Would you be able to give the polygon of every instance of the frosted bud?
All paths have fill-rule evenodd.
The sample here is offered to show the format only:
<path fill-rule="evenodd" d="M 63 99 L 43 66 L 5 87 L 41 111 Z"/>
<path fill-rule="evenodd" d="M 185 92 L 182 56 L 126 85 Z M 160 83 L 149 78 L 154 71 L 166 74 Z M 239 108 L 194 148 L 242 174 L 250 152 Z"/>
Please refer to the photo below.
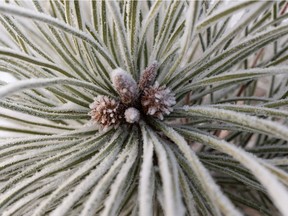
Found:
<path fill-rule="evenodd" d="M 143 72 L 139 82 L 139 89 L 142 90 L 147 87 L 153 84 L 155 80 L 157 73 L 157 72 L 159 65 L 157 61 L 154 61 L 151 65 L 146 68 Z"/>
<path fill-rule="evenodd" d="M 127 109 L 126 110 L 124 115 L 125 115 L 126 122 L 130 123 L 134 123 L 139 121 L 140 117 L 140 113 L 136 108 L 132 107 L 131 107 Z"/>
<path fill-rule="evenodd" d="M 110 97 L 100 95 L 94 99 L 94 101 L 90 106 L 91 112 L 90 110 L 89 114 L 91 117 L 91 123 L 100 126 L 100 128 L 104 129 L 110 126 L 118 127 L 119 124 L 122 118 L 123 110 L 123 108 L 119 102 L 114 99 L 108 98 Z"/>
<path fill-rule="evenodd" d="M 149 115 L 154 116 L 162 120 L 164 115 L 169 115 L 173 110 L 172 106 L 176 104 L 175 96 L 174 95 L 170 90 L 170 89 L 163 86 L 159 87 L 158 82 L 154 85 L 144 89 L 143 94 L 141 98 L 141 102 L 142 108 L 145 114 Z"/>
<path fill-rule="evenodd" d="M 137 99 L 138 95 L 138 87 L 136 82 L 132 77 L 132 76 L 120 68 L 116 68 L 118 69 L 113 70 L 111 75 L 111 79 L 114 87 L 118 93 L 123 104 L 130 104 L 134 102 Z"/>

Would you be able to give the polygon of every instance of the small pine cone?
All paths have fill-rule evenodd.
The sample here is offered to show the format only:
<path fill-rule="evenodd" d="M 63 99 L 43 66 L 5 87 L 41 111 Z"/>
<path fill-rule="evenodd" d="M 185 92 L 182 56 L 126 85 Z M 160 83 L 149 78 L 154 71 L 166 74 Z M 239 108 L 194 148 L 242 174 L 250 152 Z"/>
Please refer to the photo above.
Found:
<path fill-rule="evenodd" d="M 119 126 L 120 120 L 121 122 L 123 112 L 123 108 L 119 101 L 117 101 L 106 96 L 105 96 L 100 95 L 95 98 L 93 103 L 89 105 L 91 110 L 89 114 L 91 117 L 91 122 L 95 124 L 97 124 L 103 128 L 109 128 L 107 127 L 112 126 L 116 127 Z"/>
<path fill-rule="evenodd" d="M 138 87 L 136 82 L 132 77 L 132 76 L 120 68 L 119 68 L 112 71 L 111 79 L 114 86 L 120 97 L 122 103 L 128 105 L 126 104 L 131 104 L 137 99 L 138 95 Z"/>
<path fill-rule="evenodd" d="M 157 73 L 157 72 L 159 65 L 157 61 L 154 61 L 151 65 L 144 70 L 141 77 L 138 85 L 140 90 L 144 90 L 147 87 L 153 84 L 155 80 Z"/>
<path fill-rule="evenodd" d="M 145 114 L 157 117 L 162 120 L 163 120 L 163 115 L 165 114 L 169 114 L 173 111 L 172 106 L 176 104 L 176 102 L 175 97 L 173 93 L 171 93 L 170 89 L 163 86 L 159 87 L 158 83 L 154 86 L 151 86 L 147 88 L 145 88 L 142 96 L 141 99 L 142 108 Z"/>

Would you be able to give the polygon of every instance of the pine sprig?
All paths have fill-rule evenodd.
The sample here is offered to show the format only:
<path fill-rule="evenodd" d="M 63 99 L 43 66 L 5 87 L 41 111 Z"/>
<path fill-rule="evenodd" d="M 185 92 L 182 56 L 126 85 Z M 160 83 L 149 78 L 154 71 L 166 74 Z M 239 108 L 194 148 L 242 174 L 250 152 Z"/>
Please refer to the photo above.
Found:
<path fill-rule="evenodd" d="M 0 80 L 6 73 L 12 80 L 0 82 L 0 215 L 16 215 L 108 215 L 255 215 L 288 215 L 288 172 L 287 151 L 288 147 L 287 106 L 288 84 L 287 1 L 245 1 L 237 2 L 215 1 L 9 1 L 0 3 Z"/>

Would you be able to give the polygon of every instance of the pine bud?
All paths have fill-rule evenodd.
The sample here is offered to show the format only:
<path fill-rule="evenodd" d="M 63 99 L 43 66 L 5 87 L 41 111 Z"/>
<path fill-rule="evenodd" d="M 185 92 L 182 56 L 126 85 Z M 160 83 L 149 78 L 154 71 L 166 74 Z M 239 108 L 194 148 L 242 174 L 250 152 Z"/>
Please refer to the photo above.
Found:
<path fill-rule="evenodd" d="M 132 76 L 120 68 L 113 70 L 112 73 L 111 77 L 114 87 L 118 93 L 123 104 L 131 104 L 137 99 L 138 95 L 138 87 L 136 82 L 132 77 Z"/>
<path fill-rule="evenodd" d="M 110 126 L 112 126 L 117 127 L 119 124 L 122 118 L 123 109 L 119 101 L 117 101 L 106 96 L 99 95 L 99 96 L 95 98 L 93 103 L 89 105 L 91 110 L 89 114 L 91 117 L 91 123 L 97 124 L 98 125 L 105 129 L 106 128 Z"/>
<path fill-rule="evenodd" d="M 134 123 L 139 121 L 140 117 L 140 113 L 136 108 L 132 107 L 131 107 L 127 109 L 126 108 L 125 115 L 126 122 L 130 123 Z"/>
<path fill-rule="evenodd" d="M 157 117 L 162 120 L 163 120 L 163 115 L 168 114 L 166 115 L 170 114 L 173 110 L 172 106 L 176 104 L 175 96 L 174 95 L 170 90 L 170 89 L 163 86 L 159 87 L 158 83 L 156 83 L 156 85 L 145 88 L 142 96 L 141 99 L 142 108 L 145 114 Z"/>
<path fill-rule="evenodd" d="M 157 73 L 157 72 L 159 65 L 157 61 L 154 61 L 151 65 L 144 70 L 140 79 L 139 84 L 139 88 L 140 90 L 144 90 L 147 87 L 153 84 L 155 80 Z"/>

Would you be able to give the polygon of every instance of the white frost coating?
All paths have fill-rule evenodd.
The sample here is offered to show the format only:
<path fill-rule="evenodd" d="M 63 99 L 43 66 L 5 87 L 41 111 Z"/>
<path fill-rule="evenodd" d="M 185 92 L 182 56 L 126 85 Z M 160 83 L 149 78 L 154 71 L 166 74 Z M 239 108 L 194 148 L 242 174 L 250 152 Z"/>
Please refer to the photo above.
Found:
<path fill-rule="evenodd" d="M 227 65 L 227 63 L 233 67 L 229 62 L 233 62 L 233 60 L 238 58 L 240 54 L 241 55 L 246 52 L 252 52 L 256 50 L 259 45 L 259 41 L 264 41 L 264 40 L 272 42 L 273 41 L 282 36 L 287 35 L 287 23 L 286 25 L 282 25 L 275 27 L 271 30 L 271 29 L 256 34 L 252 36 L 251 35 L 249 36 L 241 42 L 234 45 L 229 49 L 225 51 L 219 55 L 223 57 L 226 56 L 226 58 L 221 58 L 210 66 L 209 65 L 209 70 L 204 70 L 197 78 L 197 80 L 200 80 L 206 77 L 211 71 L 215 71 L 215 69 L 219 70 L 223 65 Z M 213 57 L 215 58 L 214 59 L 210 61 L 214 61 L 217 57 Z"/>
<path fill-rule="evenodd" d="M 197 77 L 200 80 L 204 79 L 207 75 L 209 73 L 215 69 L 222 65 L 226 65 L 225 62 L 229 62 L 245 51 L 249 50 L 253 50 L 254 51 L 259 41 L 264 40 L 270 39 L 271 41 L 271 35 L 276 38 L 280 37 L 280 35 L 287 35 L 287 25 L 283 25 L 276 27 L 272 30 L 268 30 L 257 34 L 253 36 L 249 36 L 240 43 L 237 44 L 222 53 L 221 56 L 230 56 L 218 61 L 209 66 L 210 71 L 202 69 L 203 72 Z M 190 77 L 194 77 L 193 72 L 195 71 L 193 70 L 192 69 L 194 64 L 193 62 L 188 64 L 187 64 L 183 70 L 181 70 L 181 73 L 186 74 Z M 204 60 L 205 58 L 206 57 L 201 58 Z M 181 87 L 184 85 L 180 85 Z M 216 57 L 215 56 L 214 61 Z"/>
<path fill-rule="evenodd" d="M 40 13 L 34 10 L 25 9 L 21 7 L 14 5 L 0 4 L 0 12 L 28 18 L 40 21 L 56 27 L 73 35 L 80 38 L 85 41 L 96 47 L 99 52 L 107 61 L 111 63 L 110 66 L 115 66 L 116 64 L 112 57 L 109 54 L 109 53 L 103 44 L 99 44 L 93 37 L 76 28 L 69 25 L 60 20 L 50 16 L 43 13 Z"/>
<path fill-rule="evenodd" d="M 274 158 L 276 159 L 262 160 L 258 161 L 267 169 L 272 173 L 276 175 L 281 182 L 287 186 L 288 186 L 288 173 L 281 169 L 275 166 L 279 165 L 287 165 L 288 159 L 288 158 Z M 284 161 L 284 164 L 283 163 Z"/>
<path fill-rule="evenodd" d="M 152 171 L 153 166 L 152 161 L 153 163 L 153 146 L 152 142 L 149 142 L 147 132 L 144 126 L 142 125 L 141 124 L 141 128 L 143 140 L 143 160 L 140 174 L 139 191 L 138 200 L 139 198 L 139 216 L 144 216 L 153 215 L 153 201 L 154 187 L 151 187 L 151 182 L 153 182 L 156 180 L 151 178 L 155 175 L 152 175 L 153 169 Z"/>
<path fill-rule="evenodd" d="M 169 1 L 169 3 L 167 2 L 169 5 L 169 12 L 168 10 L 166 15 L 165 13 L 165 17 L 162 18 L 163 20 L 166 19 L 164 29 L 162 26 L 159 34 L 157 34 L 153 48 L 153 49 L 150 55 L 149 62 L 151 62 L 156 59 L 158 59 L 158 56 L 161 49 L 165 41 L 165 38 L 167 41 L 168 34 L 166 34 L 164 33 L 168 31 L 167 30 L 171 29 L 173 22 L 175 19 L 176 15 L 178 15 L 178 11 L 180 10 L 183 5 L 184 1 Z"/>
<path fill-rule="evenodd" d="M 193 1 L 191 2 L 190 2 L 189 6 L 184 12 L 184 14 L 186 14 L 185 24 L 185 28 L 183 36 L 182 35 L 180 43 L 181 51 L 181 57 L 186 50 L 188 46 L 190 39 L 191 41 L 191 36 L 193 33 L 195 21 L 193 18 L 194 13 L 194 9 L 197 4 L 197 1 Z"/>
<path fill-rule="evenodd" d="M 187 205 L 186 205 L 188 213 L 188 215 L 199 216 L 199 214 L 196 209 L 196 205 L 195 201 L 193 197 L 193 195 L 190 188 L 188 184 L 187 178 L 184 174 L 182 170 L 183 169 L 179 169 L 179 173 L 181 180 L 181 185 L 183 192 L 183 196 L 185 197 L 187 201 L 186 200 Z"/>
<path fill-rule="evenodd" d="M 156 192 L 156 197 L 159 204 L 158 206 L 162 207 L 160 208 L 163 209 L 164 209 L 164 199 L 163 188 L 159 187 L 157 187 Z M 158 212 L 156 210 L 156 208 L 154 212 Z M 156 214 L 155 214 L 153 215 L 158 215 Z"/>
<path fill-rule="evenodd" d="M 46 79 L 31 79 L 19 81 L 3 86 L 0 89 L 0 98 L 2 98 L 22 90 L 29 89 L 38 88 L 42 88 L 54 85 L 73 85 L 89 89 L 101 94 L 103 91 L 92 84 L 87 82 L 69 78 L 48 78 Z"/>
<path fill-rule="evenodd" d="M 51 214 L 51 216 L 54 216 L 65 215 L 81 197 L 88 193 L 91 188 L 102 176 L 111 166 L 111 165 L 115 159 L 118 153 L 118 151 L 112 151 L 110 155 L 106 157 L 105 158 L 97 167 L 94 171 L 93 169 L 90 174 L 83 180 L 75 188 L 63 201 Z M 93 159 L 97 161 L 99 159 L 99 155 L 93 157 Z M 86 167 L 87 165 L 89 169 L 92 169 L 91 164 L 86 163 Z M 81 174 L 83 168 L 85 171 L 85 166 L 80 168 L 79 170 Z M 33 215 L 33 216 L 37 216 L 36 211 Z"/>
<path fill-rule="evenodd" d="M 56 111 L 67 110 L 77 110 L 85 112 L 84 111 L 84 110 L 87 111 L 87 110 L 89 111 L 88 107 L 87 109 L 86 109 L 81 106 L 70 101 L 66 102 L 67 103 L 60 105 L 62 106 L 56 106 L 52 108 Z"/>
<path fill-rule="evenodd" d="M 270 108 L 268 108 L 261 106 L 242 105 L 226 104 L 218 104 L 216 105 L 212 105 L 213 107 L 218 108 L 230 110 L 240 112 L 250 113 L 254 115 L 254 114 L 256 115 L 275 116 L 279 116 L 288 118 L 288 113 L 286 110 L 282 110 Z"/>
<path fill-rule="evenodd" d="M 263 12 L 267 7 L 273 3 L 273 2 L 266 1 L 264 2 L 257 2 L 258 6 L 257 4 L 258 7 L 251 7 L 251 11 L 250 9 L 248 13 L 246 13 L 246 16 L 241 19 L 237 26 L 236 24 L 233 28 L 225 34 L 221 36 L 222 39 L 215 42 L 208 50 L 207 48 L 207 53 L 205 56 L 203 55 L 202 59 L 205 59 L 218 48 L 225 43 L 232 37 L 238 33 L 244 28 L 255 18 L 259 16 L 259 14 Z"/>
<path fill-rule="evenodd" d="M 184 13 L 186 14 L 185 24 L 183 36 L 181 36 L 180 43 L 180 49 L 179 54 L 173 65 L 165 76 L 165 84 L 168 79 L 171 79 L 172 75 L 176 72 L 177 68 L 179 68 L 180 63 L 182 63 L 181 67 L 182 66 L 186 65 L 187 59 L 189 55 L 187 55 L 189 47 L 193 47 L 190 44 L 194 37 L 194 34 L 195 24 L 198 18 L 198 14 L 200 9 L 200 2 L 198 1 L 191 1 L 189 5 Z"/>
<path fill-rule="evenodd" d="M 127 24 L 129 34 L 127 34 L 129 43 L 128 45 L 129 45 L 131 52 L 131 56 L 133 56 L 133 59 L 137 59 L 137 57 L 138 53 L 136 52 L 137 48 L 139 31 L 140 27 L 140 18 L 139 20 L 140 12 L 140 7 L 138 3 L 136 6 L 136 10 L 133 8 L 131 3 L 134 1 L 127 1 Z M 134 19 L 133 17 L 135 17 L 135 19 Z M 135 22 L 133 21 L 135 20 Z"/>
<path fill-rule="evenodd" d="M 137 155 L 138 145 L 134 143 L 136 145 L 133 145 L 130 153 L 129 154 L 125 163 L 120 170 L 114 182 L 111 186 L 110 192 L 109 193 L 109 197 L 105 200 L 104 207 L 105 205 L 103 212 L 100 214 L 103 216 L 118 215 L 120 211 L 118 211 L 121 201 L 121 195 L 122 197 L 121 190 L 122 192 L 124 185 L 125 187 L 125 183 L 129 177 L 128 175 L 130 170 L 134 163 L 137 157 Z"/>
<path fill-rule="evenodd" d="M 202 186 L 205 190 L 215 210 L 219 208 L 225 215 L 242 216 L 242 214 L 238 211 L 230 200 L 224 194 L 220 189 L 218 185 L 217 185 L 208 171 L 200 161 L 196 154 L 192 151 L 190 147 L 184 138 L 171 128 L 159 122 L 155 123 L 160 127 L 164 134 L 177 144 L 179 148 L 184 155 L 187 160 L 188 160 L 191 167 Z"/>
<path fill-rule="evenodd" d="M 131 154 L 131 150 L 129 149 L 125 149 L 125 150 L 121 152 L 117 159 L 113 164 L 107 173 L 101 179 L 95 187 L 91 193 L 87 201 L 85 202 L 84 207 L 80 215 L 90 216 L 94 216 L 95 214 L 96 209 L 100 206 L 101 202 L 114 178 L 117 174 L 119 171 L 127 156 L 127 155 Z M 134 144 L 136 143 L 131 143 Z"/>
<path fill-rule="evenodd" d="M 180 215 L 178 216 L 184 215 L 185 211 L 182 204 L 181 201 L 175 202 L 175 198 L 177 198 L 177 194 L 176 194 L 174 186 L 178 184 L 174 182 L 173 175 L 170 168 L 167 154 L 165 149 L 159 141 L 159 139 L 155 137 L 155 135 L 149 129 L 149 135 L 150 135 L 154 145 L 156 153 L 158 157 L 158 161 L 160 170 L 161 178 L 163 183 L 164 203 L 164 209 L 165 215 L 169 216 Z M 177 204 L 181 203 L 180 205 Z"/>
<path fill-rule="evenodd" d="M 199 61 L 198 64 L 204 64 L 208 57 L 218 49 L 224 44 L 231 38 L 238 33 L 242 31 L 242 29 L 246 27 L 253 19 L 259 16 L 267 7 L 273 3 L 272 1 L 262 1 L 260 6 L 259 7 L 255 7 L 250 10 L 246 15 L 235 27 L 230 30 L 225 34 L 221 36 L 221 39 L 216 41 L 211 47 L 206 50 L 204 54 Z M 191 64 L 185 67 L 186 68 L 181 71 L 184 73 L 186 73 L 190 71 L 195 71 L 190 69 L 194 66 L 192 66 L 194 63 Z M 180 85 L 181 87 L 184 85 Z M 181 78 L 180 81 L 182 80 Z"/>
<path fill-rule="evenodd" d="M 124 104 L 128 104 L 131 103 L 137 98 L 138 94 L 138 87 L 136 82 L 131 75 L 127 73 L 127 72 L 120 68 L 116 68 L 118 69 L 114 69 L 111 74 L 111 79 L 114 87 L 117 91 L 121 99 L 121 100 Z"/>
<path fill-rule="evenodd" d="M 119 39 L 119 47 L 124 61 L 129 72 L 132 73 L 134 70 L 133 66 L 133 62 L 131 54 L 126 36 L 127 33 L 126 32 L 124 24 L 122 21 L 122 17 L 120 12 L 120 8 L 118 4 L 114 1 L 107 1 L 107 7 L 110 12 L 110 15 L 115 23 L 116 24 L 115 27 L 117 31 L 117 35 Z"/>
<path fill-rule="evenodd" d="M 119 131 L 117 131 L 114 135 L 110 141 L 108 145 L 101 149 L 98 154 L 97 154 L 83 165 L 83 167 L 77 171 L 61 185 L 43 202 L 41 204 L 34 212 L 33 216 L 40 215 L 48 208 L 49 204 L 50 203 L 60 194 L 68 188 L 74 182 L 79 179 L 99 162 L 106 155 L 102 155 L 109 146 L 119 137 Z M 114 159 L 119 151 L 119 148 L 115 148 L 117 149 L 113 149 L 113 155 L 111 152 L 111 155 L 107 158 L 113 157 L 114 155 Z M 91 176 L 92 175 L 94 175 L 95 179 L 96 179 L 95 173 L 96 175 L 97 173 L 92 172 Z M 66 162 L 62 160 L 62 163 Z M 91 179 L 90 182 L 94 182 Z M 85 152 L 85 148 L 84 146 L 84 150 Z M 104 169 L 103 167 L 102 170 Z"/>
<path fill-rule="evenodd" d="M 182 202 L 182 195 L 180 190 L 179 177 L 178 168 L 179 170 L 179 165 L 173 152 L 169 147 L 170 146 L 163 144 L 165 145 L 163 145 L 166 150 L 170 160 L 171 167 L 170 167 L 172 171 L 172 176 L 174 180 L 174 185 L 175 195 L 174 199 L 178 210 L 177 215 L 184 215 L 185 213 L 185 208 Z"/>
<path fill-rule="evenodd" d="M 15 101 L 3 102 L 2 100 L 0 106 L 4 106 L 5 108 L 5 104 L 7 107 L 7 104 L 11 104 L 11 106 L 19 107 L 23 107 L 24 109 L 27 107 L 31 108 L 33 110 L 42 112 L 60 114 L 60 113 L 67 114 L 67 113 L 73 115 L 75 113 L 79 114 L 81 113 L 86 115 L 89 110 L 88 108 L 83 108 L 83 107 L 79 109 L 78 107 L 76 108 L 65 109 L 63 105 L 63 109 L 62 106 L 50 107 L 43 106 L 37 105 L 30 105 L 32 104 L 27 105 L 26 103 L 21 102 L 17 102 L 17 100 L 13 100 Z M 31 120 L 31 116 L 29 120 L 28 118 L 28 121 Z M 36 121 L 37 123 L 37 120 Z"/>
<path fill-rule="evenodd" d="M 47 193 L 52 191 L 68 177 L 74 171 L 68 170 L 70 171 L 64 171 L 60 174 L 55 179 L 52 183 L 46 184 L 41 188 L 33 192 L 28 194 L 25 198 L 20 199 L 15 202 L 4 211 L 2 216 L 9 216 L 14 215 L 15 211 L 19 210 L 20 208 L 24 206 L 28 203 L 37 199 L 38 199 Z"/>
<path fill-rule="evenodd" d="M 159 1 L 150 2 L 152 3 L 152 5 L 148 11 L 148 12 L 147 16 L 145 16 L 141 26 L 140 33 L 139 32 L 140 38 L 138 48 L 139 49 L 141 48 L 144 42 L 145 37 L 148 31 L 147 31 L 150 25 L 154 18 L 157 14 L 159 10 L 163 4 L 163 2 Z"/>
<path fill-rule="evenodd" d="M 54 111 L 50 109 L 52 108 L 44 108 L 41 110 L 37 109 L 37 107 L 35 106 L 30 106 L 20 105 L 14 101 L 13 102 L 7 101 L 9 100 L 3 101 L 5 100 L 0 100 L 0 107 L 6 108 L 15 111 L 19 111 L 26 114 L 33 115 L 31 116 L 43 117 L 47 119 L 55 119 L 53 120 L 60 119 L 77 119 L 82 118 L 82 119 L 87 117 L 87 114 L 85 113 L 75 113 L 71 112 L 67 113 L 62 112 L 52 112 Z"/>
<path fill-rule="evenodd" d="M 17 163 L 19 165 L 23 163 L 23 167 L 27 160 L 27 159 L 31 159 L 38 156 L 38 157 L 46 153 L 47 154 L 53 150 L 52 156 L 56 153 L 54 151 L 57 150 L 60 152 L 62 148 L 66 150 L 67 146 L 72 146 L 73 144 L 77 144 L 77 142 L 68 142 L 65 144 L 59 142 L 56 146 L 54 141 L 54 145 L 49 145 L 46 147 L 42 147 L 41 149 L 37 149 L 37 145 L 35 150 L 30 150 L 29 148 L 33 147 L 33 145 L 29 145 L 25 151 L 25 153 L 22 153 L 24 147 L 20 148 L 20 153 L 16 151 L 16 153 L 12 152 L 18 149 L 16 148 L 10 148 L 6 151 L 1 150 L 0 155 L 0 157 L 2 157 L 9 154 L 8 158 L 1 159 L 0 164 L 0 169 L 9 166 L 7 165 L 12 165 Z M 12 151 L 11 153 L 9 152 Z"/>
<path fill-rule="evenodd" d="M 0 187 L 0 191 L 4 191 L 7 188 L 13 186 L 13 188 L 2 193 L 0 200 L 0 206 L 4 202 L 9 201 L 16 193 L 20 193 L 26 187 L 42 177 L 54 172 L 60 169 L 70 163 L 77 160 L 85 155 L 89 149 L 89 147 L 94 141 L 94 147 L 90 147 L 91 148 L 98 148 L 95 142 L 98 138 L 92 138 L 87 141 L 83 142 L 68 149 L 56 155 L 43 160 L 31 166 L 26 170 L 10 179 L 7 183 Z M 20 178 L 21 179 L 25 176 L 29 175 L 29 174 L 34 172 L 41 167 L 44 168 L 30 177 L 24 179 L 19 182 Z M 101 143 L 99 140 L 97 143 Z M 61 161 L 58 160 L 61 159 Z"/>
<path fill-rule="evenodd" d="M 117 174 L 119 170 L 124 162 L 127 155 L 122 155 L 116 160 L 110 168 L 106 175 L 104 175 L 104 176 L 95 187 L 91 193 L 87 201 L 85 202 L 84 207 L 80 215 L 90 216 L 94 216 L 95 214 L 96 209 L 100 206 L 101 202 L 113 179 Z"/>
<path fill-rule="evenodd" d="M 125 116 L 126 122 L 130 123 L 134 123 L 139 121 L 140 117 L 140 113 L 136 108 L 132 107 L 131 107 L 127 109 L 124 114 Z"/>
<path fill-rule="evenodd" d="M 254 79 L 266 76 L 270 76 L 280 74 L 287 74 L 288 72 L 288 67 L 284 67 L 282 66 L 280 67 L 259 68 L 257 68 L 244 70 L 240 70 L 223 74 L 217 75 L 211 77 L 205 78 L 205 73 L 201 74 L 202 75 L 198 77 L 199 81 L 191 82 L 193 83 L 187 85 L 182 89 L 180 89 L 176 92 L 186 92 L 198 87 L 202 87 L 214 84 L 222 84 L 226 82 L 237 81 L 241 82 L 239 81 Z"/>
<path fill-rule="evenodd" d="M 8 60 L 11 58 L 14 59 L 18 60 L 21 59 L 21 61 L 28 62 L 34 65 L 41 66 L 43 66 L 54 70 L 54 72 L 58 72 L 55 74 L 63 75 L 67 74 L 67 73 L 64 68 L 60 67 L 54 63 L 50 62 L 46 60 L 42 60 L 42 59 L 30 56 L 22 52 L 17 51 L 10 49 L 12 48 L 0 47 L 0 52 L 1 58 Z M 28 71 L 25 71 L 25 67 L 22 66 L 23 68 L 19 68 L 18 66 L 18 69 L 22 71 L 22 73 L 27 75 L 28 76 L 31 74 L 26 72 Z M 12 67 L 15 65 L 5 62 L 1 61 L 2 64 L 7 66 L 8 67 Z M 33 74 L 40 74 L 42 73 L 33 68 Z M 5 57 L 3 56 L 1 55 L 5 55 Z M 1 5 L 0 7 L 1 9 Z"/>
<path fill-rule="evenodd" d="M 211 15 L 206 17 L 205 19 L 198 23 L 197 28 L 198 32 L 199 31 L 204 28 L 207 27 L 216 22 L 219 21 L 219 18 L 223 19 L 224 18 L 238 11 L 243 9 L 244 7 L 246 10 L 248 5 L 258 3 L 248 0 L 244 1 L 240 1 L 235 3 L 231 2 L 229 2 L 226 7 L 221 6 L 220 8 Z M 255 7 L 257 7 L 256 5 Z"/>
<path fill-rule="evenodd" d="M 116 68 L 118 69 L 114 69 L 111 74 L 112 81 L 114 85 L 115 85 L 117 77 L 123 77 L 124 82 L 128 83 L 125 85 L 127 86 L 131 86 L 132 88 L 136 85 L 134 84 L 138 85 L 137 84 L 131 75 L 131 74 L 128 73 L 122 69 L 120 68 Z"/>
<path fill-rule="evenodd" d="M 262 160 L 249 153 L 244 151 L 244 150 L 233 145 L 223 140 L 219 140 L 215 138 L 205 135 L 201 134 L 191 131 L 187 132 L 192 135 L 191 137 L 195 138 L 202 143 L 207 144 L 218 150 L 231 156 L 237 160 L 242 164 L 254 174 L 255 178 L 257 178 L 267 190 L 269 194 L 274 201 L 275 204 L 283 215 L 288 215 L 288 210 L 287 206 L 288 200 L 288 192 L 286 188 L 278 181 L 276 177 L 263 166 L 262 166 L 260 162 Z"/>
<path fill-rule="evenodd" d="M 167 74 L 166 73 L 165 79 L 166 81 L 171 78 L 172 74 L 174 74 L 178 67 L 181 62 L 183 67 L 185 65 L 185 61 L 182 61 L 189 56 L 187 53 L 188 48 L 191 47 L 190 43 L 194 37 L 194 33 L 195 23 L 198 18 L 198 13 L 200 9 L 199 7 L 200 3 L 197 1 L 191 1 L 188 8 L 186 8 L 185 15 L 186 13 L 185 26 L 184 33 L 180 41 L 180 49 L 179 54 L 177 59 Z"/>
<path fill-rule="evenodd" d="M 71 132 L 71 131 L 55 135 L 48 135 L 50 136 L 45 135 L 37 136 L 33 136 L 24 138 L 20 137 L 22 138 L 5 139 L 5 141 L 1 142 L 0 145 L 1 149 L 9 148 L 9 147 L 13 146 L 17 146 L 22 147 L 29 144 L 41 142 L 45 141 L 64 140 L 74 139 L 78 137 L 79 137 L 80 134 L 86 134 L 84 133 L 95 131 L 94 127 L 82 127 L 84 128 L 77 129 Z"/>
<path fill-rule="evenodd" d="M 1 72 L 1 78 L 0 76 L 1 85 L 7 83 L 15 82 L 16 80 L 11 74 L 3 72 Z"/>
<path fill-rule="evenodd" d="M 28 159 L 34 151 L 36 153 L 39 151 L 42 152 L 39 148 L 39 147 L 43 148 L 43 150 L 44 154 L 47 150 L 52 150 L 53 152 L 56 148 L 57 149 L 61 150 L 62 148 L 65 149 L 68 147 L 72 147 L 73 145 L 77 144 L 78 140 L 78 139 L 74 139 L 77 141 L 73 141 L 70 139 L 64 140 L 58 139 L 57 138 L 57 142 L 55 142 L 56 138 L 50 141 L 40 142 L 32 143 L 34 142 L 29 143 L 29 145 L 26 144 L 13 146 L 13 145 L 0 150 L 0 157 L 2 157 L 9 154 L 9 158 L 3 158 L 3 159 L 0 163 L 1 164 L 5 162 L 5 161 L 9 159 L 9 160 L 14 156 L 19 155 L 26 157 L 27 154 Z M 84 139 L 80 139 L 79 138 L 79 142 L 84 141 Z M 24 151 L 28 151 L 24 153 L 23 154 Z M 51 153 L 54 154 L 56 153 Z"/>
<path fill-rule="evenodd" d="M 281 138 L 285 140 L 288 140 L 288 128 L 282 125 L 272 121 L 258 118 L 253 116 L 248 115 L 233 111 L 227 110 L 218 109 L 218 108 L 199 106 L 194 106 L 196 107 L 185 107 L 185 116 L 199 116 L 208 117 L 222 121 L 227 121 L 231 123 L 238 124 L 242 126 L 258 130 L 263 132 L 267 134 L 270 134 L 276 137 Z"/>

